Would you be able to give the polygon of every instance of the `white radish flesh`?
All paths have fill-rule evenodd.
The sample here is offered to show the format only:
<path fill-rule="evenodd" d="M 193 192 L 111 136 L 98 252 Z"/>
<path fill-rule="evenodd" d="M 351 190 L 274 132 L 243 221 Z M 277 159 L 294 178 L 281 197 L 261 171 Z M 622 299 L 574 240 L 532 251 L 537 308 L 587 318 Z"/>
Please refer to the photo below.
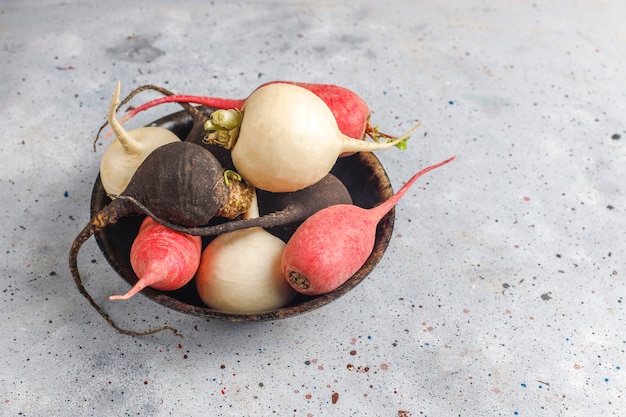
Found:
<path fill-rule="evenodd" d="M 167 129 L 159 127 L 143 127 L 126 131 L 116 119 L 115 114 L 119 102 L 120 88 L 120 82 L 118 82 L 115 93 L 113 95 L 107 118 L 114 132 L 117 136 L 107 147 L 102 156 L 100 166 L 100 178 L 104 189 L 113 198 L 123 192 L 137 169 L 149 154 L 156 148 L 169 143 L 181 141 L 174 133 Z"/>
<path fill-rule="evenodd" d="M 297 294 L 282 276 L 281 261 L 285 243 L 262 228 L 255 227 L 222 234 L 209 243 L 203 252 L 199 268 L 196 274 L 196 284 L 200 297 L 207 306 L 222 312 L 236 314 L 254 314 L 273 310 L 284 306 Z M 258 206 L 255 196 L 250 209 L 246 214 L 246 218 L 258 217 Z"/>

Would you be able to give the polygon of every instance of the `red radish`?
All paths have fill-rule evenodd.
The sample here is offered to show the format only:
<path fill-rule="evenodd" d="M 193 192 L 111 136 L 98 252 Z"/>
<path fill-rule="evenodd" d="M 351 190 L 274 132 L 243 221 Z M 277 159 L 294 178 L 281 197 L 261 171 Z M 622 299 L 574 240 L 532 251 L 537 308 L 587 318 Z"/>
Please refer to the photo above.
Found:
<path fill-rule="evenodd" d="M 200 261 L 202 246 L 201 238 L 171 230 L 147 216 L 141 225 L 137 236 L 132 245 L 130 253 L 130 263 L 139 280 L 126 294 L 109 296 L 110 300 L 126 300 L 148 286 L 158 290 L 171 291 L 181 288 L 192 279 L 198 268 Z"/>
<path fill-rule="evenodd" d="M 340 131 L 347 136 L 358 139 L 363 138 L 369 125 L 370 109 L 364 100 L 352 91 L 346 88 L 334 85 L 283 81 L 274 81 L 260 85 L 258 88 L 271 84 L 282 83 L 296 85 L 307 89 L 322 99 L 328 106 L 335 117 Z M 247 99 L 235 99 L 190 95 L 172 95 L 153 100 L 131 110 L 121 121 L 126 121 L 138 113 L 160 104 L 173 102 L 198 104 L 208 107 L 219 109 L 242 109 Z"/>
<path fill-rule="evenodd" d="M 297 292 L 309 295 L 317 295 L 327 293 L 337 288 L 350 278 L 364 264 L 374 247 L 377 224 L 392 208 L 420 176 L 453 160 L 456 155 L 444 161 L 426 168 L 416 174 L 393 196 L 381 204 L 371 209 L 366 209 L 353 205 L 334 205 L 321 210 L 310 217 L 298 228 L 287 244 L 283 253 L 282 262 L 283 276 Z"/>

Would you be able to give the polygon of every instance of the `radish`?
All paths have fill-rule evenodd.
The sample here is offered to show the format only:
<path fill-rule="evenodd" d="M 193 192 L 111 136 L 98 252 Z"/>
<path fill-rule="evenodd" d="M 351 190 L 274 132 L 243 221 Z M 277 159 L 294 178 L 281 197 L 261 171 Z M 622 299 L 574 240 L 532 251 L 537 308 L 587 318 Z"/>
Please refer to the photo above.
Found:
<path fill-rule="evenodd" d="M 100 169 L 100 176 L 103 188 L 113 198 L 122 193 L 139 166 L 147 156 L 156 148 L 165 144 L 181 141 L 174 133 L 167 129 L 159 127 L 142 127 L 126 132 L 114 116 L 119 103 L 120 89 L 120 82 L 118 81 L 115 93 L 113 94 L 108 114 L 108 121 L 117 137 L 107 147 L 101 158 Z"/>
<path fill-rule="evenodd" d="M 272 192 L 287 192 L 296 191 L 316 183 L 329 172 L 341 153 L 346 152 L 371 151 L 388 148 L 406 139 L 411 132 L 404 136 L 388 142 L 368 142 L 347 137 L 338 130 L 337 123 L 328 106 L 317 96 L 305 88 L 289 84 L 276 83 L 267 85 L 256 90 L 245 102 L 238 137 L 231 151 L 232 161 L 238 173 L 249 183 L 259 189 Z"/>
<path fill-rule="evenodd" d="M 353 204 L 352 198 L 343 182 L 333 175 L 329 174 L 313 185 L 295 192 L 285 193 L 273 193 L 257 190 L 257 194 L 261 215 L 259 219 L 274 218 L 275 220 L 262 226 L 269 232 L 286 242 L 300 225 L 305 220 L 316 212 L 326 207 L 338 204 Z"/>
<path fill-rule="evenodd" d="M 139 279 L 135 285 L 124 295 L 113 295 L 108 298 L 112 300 L 126 300 L 148 286 L 158 290 L 169 291 L 180 289 L 193 278 L 199 266 L 202 248 L 202 242 L 200 237 L 185 234 L 171 230 L 153 220 L 147 216 L 143 221 L 136 237 L 131 247 L 130 256 L 130 262 L 133 270 Z"/>
<path fill-rule="evenodd" d="M 297 294 L 282 277 L 281 266 L 281 258 L 285 245 L 283 241 L 258 226 L 219 235 L 204 249 L 196 277 L 196 284 L 200 297 L 206 305 L 218 311 L 235 314 L 255 314 L 273 310 L 284 306 Z M 247 219 L 258 217 L 258 210 L 255 198 L 245 216 Z"/>
<path fill-rule="evenodd" d="M 317 295 L 327 293 L 339 287 L 361 268 L 373 250 L 377 224 L 382 218 L 399 200 L 420 176 L 453 160 L 455 156 L 444 161 L 426 168 L 416 174 L 393 196 L 381 204 L 371 209 L 366 209 L 353 205 L 335 205 L 319 211 L 303 222 L 288 242 L 283 253 L 282 262 L 283 276 L 296 291 L 309 295 Z"/>
<path fill-rule="evenodd" d="M 139 167 L 126 188 L 120 195 L 95 215 L 74 240 L 70 249 L 69 257 L 70 271 L 79 290 L 104 319 L 119 332 L 135 334 L 116 325 L 97 304 L 84 288 L 77 266 L 77 259 L 80 248 L 92 235 L 103 228 L 115 223 L 122 217 L 134 214 L 146 214 L 161 223 L 167 222 L 188 227 L 194 227 L 206 224 L 214 217 L 226 214 L 233 216 L 241 214 L 224 207 L 229 200 L 229 194 L 240 187 L 250 187 L 234 178 L 226 183 L 224 175 L 228 176 L 213 155 L 206 149 L 196 144 L 180 141 L 167 144 L 153 150 Z M 237 208 L 247 205 L 237 203 Z"/>
<path fill-rule="evenodd" d="M 257 190 L 258 199 L 260 203 L 259 207 L 266 214 L 262 216 L 254 216 L 203 227 L 189 228 L 166 222 L 161 222 L 173 230 L 188 234 L 202 236 L 220 235 L 221 234 L 252 227 L 259 227 L 268 228 L 271 233 L 286 241 L 293 233 L 299 224 L 316 212 L 326 207 L 337 204 L 352 204 L 351 196 L 343 183 L 332 174 L 328 175 L 313 185 L 298 191 L 289 193 L 271 193 Z"/>

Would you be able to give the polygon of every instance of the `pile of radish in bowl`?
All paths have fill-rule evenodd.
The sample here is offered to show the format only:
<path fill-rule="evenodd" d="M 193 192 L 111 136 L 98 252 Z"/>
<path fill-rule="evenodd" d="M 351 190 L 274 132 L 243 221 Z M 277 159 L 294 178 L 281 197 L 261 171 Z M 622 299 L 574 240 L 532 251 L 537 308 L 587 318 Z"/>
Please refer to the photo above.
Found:
<path fill-rule="evenodd" d="M 263 84 L 242 100 L 174 94 L 160 87 L 150 85 L 137 88 L 120 103 L 120 85 L 118 81 L 103 128 L 110 125 L 113 138 L 104 151 L 91 199 L 91 220 L 77 236 L 69 252 L 70 271 L 79 290 L 106 321 L 120 333 L 142 335 L 173 328 L 167 325 L 140 332 L 119 327 L 85 289 L 78 270 L 78 254 L 82 244 L 94 235 L 109 264 L 132 286 L 125 294 L 109 296 L 113 303 L 129 299 L 139 292 L 162 305 L 194 316 L 241 321 L 272 320 L 293 316 L 323 306 L 351 290 L 369 274 L 382 257 L 392 235 L 395 205 L 420 176 L 453 160 L 455 156 L 419 171 L 394 195 L 387 173 L 372 152 L 396 146 L 402 149 L 414 129 L 399 138 L 384 134 L 369 124 L 369 107 L 359 96 L 345 88 L 333 85 L 281 82 Z M 179 103 L 184 109 L 145 126 L 126 131 L 122 125 L 138 113 L 168 101 Z M 122 120 L 115 118 L 119 107 L 147 89 L 159 91 L 164 96 L 131 109 Z"/>

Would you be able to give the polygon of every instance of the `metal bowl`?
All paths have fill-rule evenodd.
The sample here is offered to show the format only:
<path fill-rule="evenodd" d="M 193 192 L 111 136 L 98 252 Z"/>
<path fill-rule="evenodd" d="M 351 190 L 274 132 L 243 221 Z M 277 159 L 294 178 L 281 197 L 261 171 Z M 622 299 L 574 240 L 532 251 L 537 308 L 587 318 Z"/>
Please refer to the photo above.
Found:
<path fill-rule="evenodd" d="M 153 301 L 171 309 L 197 317 L 222 319 L 239 322 L 283 319 L 308 312 L 330 303 L 348 292 L 364 280 L 381 259 L 391 238 L 395 217 L 394 208 L 378 223 L 374 249 L 365 263 L 349 280 L 332 292 L 317 296 L 307 296 L 299 294 L 285 307 L 256 314 L 234 314 L 221 312 L 207 307 L 199 297 L 194 279 L 177 291 L 161 291 L 146 287 L 141 293 Z M 331 173 L 341 180 L 350 193 L 354 204 L 367 209 L 383 202 L 393 195 L 393 190 L 386 172 L 377 158 L 371 153 L 357 153 L 350 156 L 339 158 Z M 96 241 L 108 262 L 117 273 L 132 286 L 139 280 L 131 268 L 129 257 L 131 246 L 144 216 L 129 216 L 95 234 Z M 155 121 L 149 125 L 165 127 L 184 139 L 192 127 L 192 120 L 186 112 L 182 111 L 167 116 Z M 91 216 L 97 213 L 111 201 L 104 190 L 98 175 L 94 185 L 91 198 Z M 207 245 L 212 238 L 203 238 L 203 246 Z"/>

